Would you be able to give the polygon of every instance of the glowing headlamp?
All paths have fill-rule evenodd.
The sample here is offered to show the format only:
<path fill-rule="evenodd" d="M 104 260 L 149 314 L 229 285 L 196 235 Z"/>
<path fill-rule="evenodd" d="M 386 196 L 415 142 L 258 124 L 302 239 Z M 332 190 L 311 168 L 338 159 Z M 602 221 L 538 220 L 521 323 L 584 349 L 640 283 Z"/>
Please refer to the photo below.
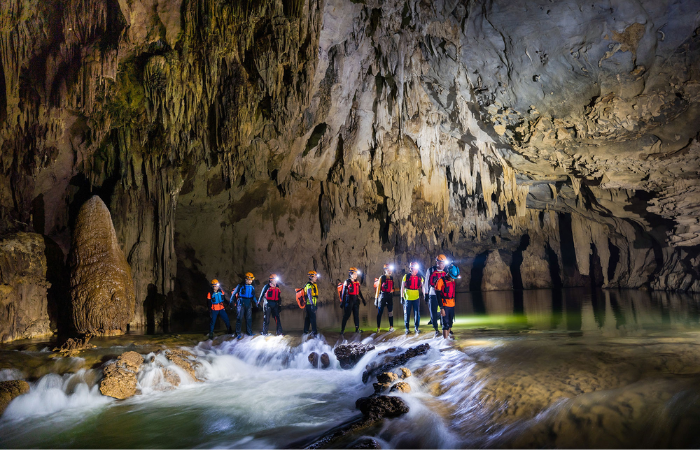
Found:
<path fill-rule="evenodd" d="M 359 276 L 362 272 L 359 270 L 357 270 L 356 274 L 357 273 Z"/>
<path fill-rule="evenodd" d="M 390 265 L 389 268 L 389 270 L 393 271 L 394 270 L 394 266 L 392 265 Z"/>

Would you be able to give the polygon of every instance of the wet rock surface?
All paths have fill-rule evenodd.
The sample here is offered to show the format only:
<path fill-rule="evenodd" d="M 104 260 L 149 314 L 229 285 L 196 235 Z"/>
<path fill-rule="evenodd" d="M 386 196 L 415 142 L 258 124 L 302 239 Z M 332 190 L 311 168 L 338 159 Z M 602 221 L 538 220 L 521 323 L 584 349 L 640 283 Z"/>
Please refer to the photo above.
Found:
<path fill-rule="evenodd" d="M 399 370 L 401 373 L 399 374 L 400 378 L 405 379 L 412 376 L 411 370 L 405 367 L 400 367 Z"/>
<path fill-rule="evenodd" d="M 139 354 L 132 351 L 124 353 L 118 357 L 116 362 L 108 364 L 103 370 L 104 377 L 100 383 L 100 392 L 104 395 L 119 399 L 129 398 L 137 393 L 137 375 L 144 361 L 143 357 Z"/>
<path fill-rule="evenodd" d="M 34 233 L 17 233 L 0 237 L 0 342 L 6 342 L 22 338 L 33 338 L 51 335 L 53 331 L 51 327 L 47 301 L 47 291 L 50 286 L 47 280 L 47 260 L 45 254 L 45 244 L 42 236 Z"/>
<path fill-rule="evenodd" d="M 165 355 L 166 358 L 181 368 L 195 381 L 203 381 L 196 377 L 196 371 L 200 364 L 196 359 L 196 356 L 190 352 L 182 349 L 165 349 L 158 352 Z"/>
<path fill-rule="evenodd" d="M 409 349 L 403 353 L 395 357 L 391 357 L 379 364 L 376 363 L 369 365 L 363 373 L 362 378 L 363 383 L 367 383 L 370 378 L 376 374 L 388 371 L 396 367 L 404 364 L 411 359 L 418 356 L 423 355 L 430 349 L 430 344 L 425 343 Z"/>
<path fill-rule="evenodd" d="M 356 401 L 356 408 L 360 410 L 365 417 L 372 420 L 378 420 L 384 418 L 391 418 L 400 416 L 409 412 L 409 408 L 403 400 L 398 397 L 380 395 L 378 396 L 362 397 Z"/>
<path fill-rule="evenodd" d="M 319 356 L 316 352 L 312 352 L 308 357 L 309 362 L 312 366 L 317 368 L 320 367 L 324 369 L 328 368 L 330 364 L 330 359 L 327 353 L 324 353 Z"/>
<path fill-rule="evenodd" d="M 29 384 L 25 381 L 21 380 L 12 380 L 8 381 L 0 381 L 0 416 L 12 400 L 18 396 L 29 392 L 30 388 Z"/>
<path fill-rule="evenodd" d="M 88 342 L 93 336 L 89 334 L 82 338 L 69 338 L 59 347 L 54 348 L 53 351 L 58 353 L 63 357 L 74 357 L 78 355 L 81 351 L 87 350 L 96 347 Z"/>
<path fill-rule="evenodd" d="M 411 388 L 409 384 L 401 381 L 391 386 L 390 392 L 394 392 L 409 393 L 411 392 Z"/>
<path fill-rule="evenodd" d="M 374 346 L 370 344 L 352 343 L 347 344 L 342 344 L 336 347 L 333 351 L 340 364 L 341 368 L 346 369 L 352 368 L 367 352 L 374 350 Z"/>
<path fill-rule="evenodd" d="M 90 333 L 94 335 L 122 334 L 134 315 L 135 302 L 133 281 L 131 275 L 131 269 L 120 247 L 112 222 L 110 213 L 103 201 L 98 196 L 93 196 L 80 209 L 73 232 L 71 252 L 69 257 L 71 272 L 71 295 L 73 323 L 77 333 Z"/>

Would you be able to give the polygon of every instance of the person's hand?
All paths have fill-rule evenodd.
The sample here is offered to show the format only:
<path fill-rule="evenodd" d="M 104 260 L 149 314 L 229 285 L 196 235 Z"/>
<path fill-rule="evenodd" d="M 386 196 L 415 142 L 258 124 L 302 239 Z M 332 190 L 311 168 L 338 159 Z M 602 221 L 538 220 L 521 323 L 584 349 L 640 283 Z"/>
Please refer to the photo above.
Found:
<path fill-rule="evenodd" d="M 443 318 L 446 314 L 445 310 L 443 307 L 441 310 L 441 315 Z"/>
<path fill-rule="evenodd" d="M 366 301 L 364 299 L 362 300 L 363 306 L 366 306 Z"/>

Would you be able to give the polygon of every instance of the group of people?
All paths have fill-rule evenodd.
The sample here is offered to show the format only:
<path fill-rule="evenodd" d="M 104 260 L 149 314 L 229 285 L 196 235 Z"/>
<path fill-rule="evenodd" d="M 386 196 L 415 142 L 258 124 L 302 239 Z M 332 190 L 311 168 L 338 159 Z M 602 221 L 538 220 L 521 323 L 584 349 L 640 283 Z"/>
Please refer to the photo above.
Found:
<path fill-rule="evenodd" d="M 435 265 L 429 268 L 424 278 L 419 272 L 421 268 L 417 262 L 410 263 L 409 272 L 403 276 L 400 285 L 400 296 L 404 311 L 405 332 L 409 333 L 410 316 L 413 311 L 415 332 L 419 334 L 420 318 L 420 300 L 428 304 L 430 315 L 429 325 L 433 326 L 436 336 L 439 336 L 438 323 L 442 324 L 442 334 L 445 339 L 451 338 L 453 322 L 456 292 L 456 282 L 460 273 L 458 266 L 449 263 L 446 256 L 441 254 L 437 256 Z M 237 313 L 236 324 L 236 335 L 239 340 L 243 337 L 241 333 L 242 322 L 245 317 L 247 334 L 252 336 L 252 306 L 263 307 L 264 314 L 262 334 L 267 335 L 271 317 L 276 321 L 276 334 L 283 335 L 280 319 L 281 292 L 278 286 L 279 278 L 272 273 L 257 299 L 253 282 L 255 278 L 252 273 L 246 273 L 243 282 L 232 291 L 228 303 L 236 306 Z M 338 286 L 340 305 L 343 312 L 341 331 L 343 337 L 350 315 L 354 318 L 355 332 L 360 332 L 359 309 L 360 301 L 366 306 L 366 301 L 362 292 L 358 278 L 360 271 L 352 266 L 348 273 L 348 279 Z M 393 296 L 396 290 L 393 265 L 385 264 L 383 274 L 375 282 L 374 304 L 377 308 L 377 332 L 380 331 L 383 313 L 386 308 L 391 332 L 395 331 L 393 320 Z M 305 316 L 303 332 L 317 334 L 316 313 L 319 299 L 318 280 L 319 274 L 315 271 L 308 271 L 308 283 L 298 293 L 299 306 L 304 308 Z M 211 316 L 209 337 L 213 339 L 213 332 L 217 317 L 221 316 L 227 328 L 227 333 L 232 334 L 230 322 L 224 307 L 226 296 L 218 280 L 214 279 L 208 297 L 211 309 Z"/>

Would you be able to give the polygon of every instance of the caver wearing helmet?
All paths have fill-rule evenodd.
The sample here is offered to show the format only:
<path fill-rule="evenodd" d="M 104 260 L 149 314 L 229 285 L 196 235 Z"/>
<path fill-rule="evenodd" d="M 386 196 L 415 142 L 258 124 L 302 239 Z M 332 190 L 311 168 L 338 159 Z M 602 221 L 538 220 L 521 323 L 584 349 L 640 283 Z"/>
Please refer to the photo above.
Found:
<path fill-rule="evenodd" d="M 207 296 L 210 307 L 210 318 L 209 339 L 213 339 L 213 333 L 217 318 L 217 317 L 221 316 L 222 319 L 227 328 L 227 333 L 231 335 L 232 331 L 228 316 L 224 308 L 224 304 L 226 301 L 225 294 L 218 280 L 219 279 L 211 279 L 211 289 Z"/>
<path fill-rule="evenodd" d="M 355 328 L 355 332 L 362 332 L 359 329 L 359 305 L 360 299 L 365 306 L 366 302 L 360 288 L 360 283 L 357 279 L 357 275 L 361 273 L 356 267 L 351 267 L 348 272 L 350 277 L 343 284 L 341 295 L 341 307 L 344 311 L 341 328 L 341 335 L 344 335 L 345 326 L 352 313 L 354 318 Z"/>
<path fill-rule="evenodd" d="M 447 268 L 446 275 L 439 280 L 436 285 L 436 291 L 441 306 L 442 328 L 443 339 L 447 339 L 452 332 L 451 329 L 454 322 L 454 312 L 456 293 L 456 279 L 459 277 L 460 271 L 458 267 L 453 264 Z"/>
<path fill-rule="evenodd" d="M 375 304 L 378 308 L 377 319 L 377 333 L 380 333 L 381 318 L 385 307 L 388 312 L 388 318 L 390 326 L 389 332 L 395 331 L 393 325 L 393 303 L 394 283 L 393 274 L 394 266 L 389 264 L 384 264 L 383 268 L 384 274 L 376 281 Z"/>
<path fill-rule="evenodd" d="M 447 257 L 443 254 L 441 254 L 436 257 L 436 264 L 430 268 L 428 270 L 426 274 L 426 282 L 423 287 L 423 291 L 428 300 L 430 315 L 431 319 L 428 325 L 432 324 L 435 332 L 436 337 L 440 334 L 438 330 L 438 320 L 440 320 L 439 305 L 435 288 L 437 281 L 446 274 L 445 267 L 448 262 Z"/>
<path fill-rule="evenodd" d="M 252 337 L 252 309 L 256 302 L 255 299 L 256 296 L 253 282 L 255 278 L 251 272 L 247 272 L 244 276 L 244 281 L 241 283 L 234 289 L 233 294 L 236 300 L 237 311 L 236 326 L 236 333 L 238 340 L 243 337 L 241 333 L 242 329 L 242 321 L 245 316 L 246 322 L 246 334 Z"/>
<path fill-rule="evenodd" d="M 401 299 L 404 309 L 405 332 L 409 333 L 409 321 L 411 309 L 414 311 L 414 324 L 415 332 L 419 333 L 420 312 L 419 305 L 420 300 L 424 298 L 423 289 L 424 279 L 419 273 L 420 265 L 416 262 L 411 262 L 409 267 L 411 271 L 403 277 L 401 284 Z"/>
<path fill-rule="evenodd" d="M 308 272 L 309 280 L 303 289 L 306 295 L 305 316 L 303 332 L 305 334 L 311 331 L 316 338 L 318 332 L 316 318 L 317 304 L 319 297 L 317 282 L 319 275 L 316 271 L 312 270 Z"/>
<path fill-rule="evenodd" d="M 261 333 L 263 335 L 267 335 L 269 327 L 270 319 L 274 317 L 276 324 L 276 335 L 283 335 L 283 332 L 280 319 L 281 299 L 281 293 L 280 288 L 276 285 L 279 281 L 279 277 L 273 273 L 268 277 L 268 283 L 263 286 L 258 301 L 258 307 L 262 306 L 264 315 L 263 318 L 263 325 Z"/>

